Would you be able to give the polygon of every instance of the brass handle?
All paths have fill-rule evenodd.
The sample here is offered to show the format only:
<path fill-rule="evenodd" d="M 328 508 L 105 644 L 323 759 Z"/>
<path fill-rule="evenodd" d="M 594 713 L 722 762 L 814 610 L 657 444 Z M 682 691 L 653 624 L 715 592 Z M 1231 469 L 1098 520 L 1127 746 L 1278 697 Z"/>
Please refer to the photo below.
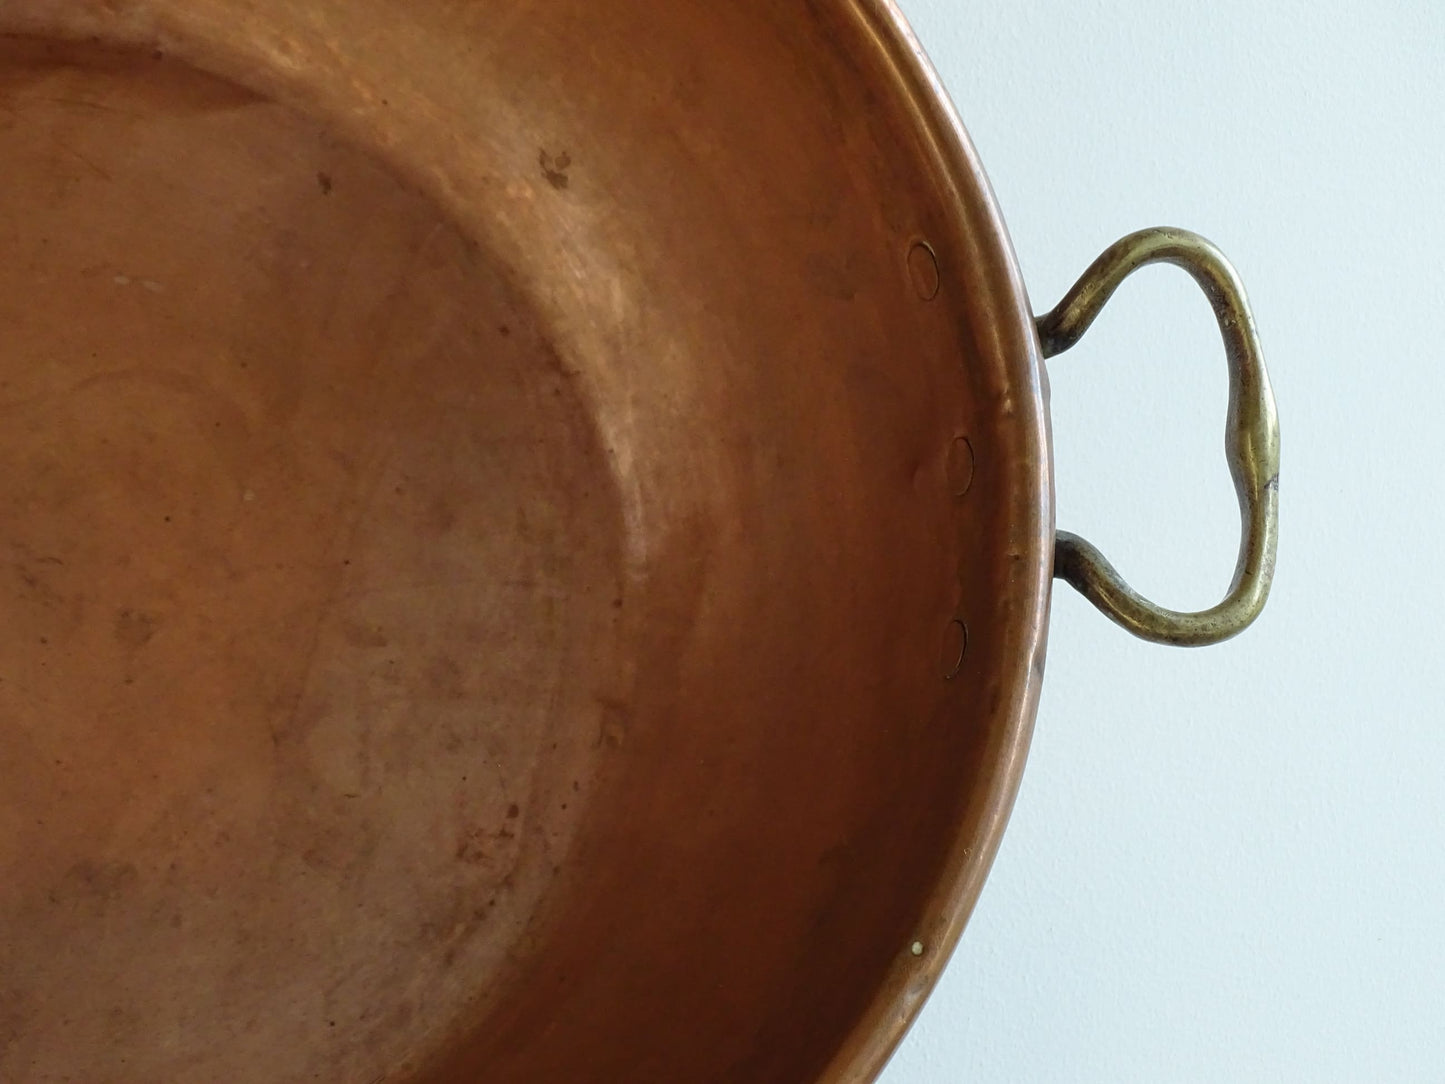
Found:
<path fill-rule="evenodd" d="M 1079 340 L 1119 285 L 1135 270 L 1150 263 L 1169 262 L 1186 270 L 1210 298 L 1223 338 L 1231 376 L 1225 452 L 1241 508 L 1242 528 L 1238 562 L 1228 596 L 1215 607 L 1196 613 L 1180 613 L 1154 605 L 1133 590 L 1095 547 L 1078 536 L 1062 531 L 1057 534 L 1053 575 L 1070 583 L 1107 616 L 1139 637 L 1156 642 L 1187 646 L 1215 644 L 1240 633 L 1257 618 L 1267 599 L 1274 572 L 1278 532 L 1279 431 L 1275 404 L 1250 308 L 1235 270 L 1212 242 L 1182 229 L 1154 228 L 1129 235 L 1109 248 L 1088 268 L 1055 309 L 1035 321 L 1045 359 L 1066 351 Z"/>

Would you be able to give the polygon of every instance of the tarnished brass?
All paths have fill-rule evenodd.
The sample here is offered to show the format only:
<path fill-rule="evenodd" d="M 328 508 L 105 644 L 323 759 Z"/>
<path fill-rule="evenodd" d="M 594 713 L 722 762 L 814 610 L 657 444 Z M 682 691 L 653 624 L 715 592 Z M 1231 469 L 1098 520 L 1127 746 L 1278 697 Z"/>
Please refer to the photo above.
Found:
<path fill-rule="evenodd" d="M 1241 544 L 1234 577 L 1226 598 L 1216 606 L 1198 613 L 1180 613 L 1157 606 L 1136 593 L 1092 544 L 1072 533 L 1058 532 L 1055 550 L 1055 575 L 1069 582 L 1109 617 L 1142 639 L 1184 646 L 1212 645 L 1240 633 L 1257 618 L 1266 602 L 1274 572 L 1278 530 L 1279 431 L 1275 404 L 1250 306 L 1234 268 L 1214 245 L 1198 235 L 1180 229 L 1158 228 L 1139 231 L 1112 245 L 1088 268 L 1055 309 L 1037 320 L 1044 357 L 1054 357 L 1076 344 L 1120 284 L 1139 267 L 1164 261 L 1186 269 L 1206 293 L 1217 317 L 1229 365 L 1230 391 L 1225 443 L 1227 459 L 1241 509 Z"/>
<path fill-rule="evenodd" d="M 1038 702 L 1056 546 L 1042 345 L 996 201 L 939 83 L 890 0 L 6 0 L 0 4 L 0 941 L 0 1080 L 172 1084 L 582 1084 L 851 1084 L 874 1077 L 933 986 L 981 889 L 1015 795 Z M 1116 254 L 1042 332 L 1050 351 L 1072 340 L 1125 269 L 1145 257 L 1182 259 L 1224 308 L 1254 539 L 1232 610 L 1179 632 L 1104 579 L 1073 577 L 1139 629 L 1197 641 L 1236 625 L 1262 602 L 1273 545 L 1273 413 L 1234 278 L 1199 245 L 1166 233 Z"/>

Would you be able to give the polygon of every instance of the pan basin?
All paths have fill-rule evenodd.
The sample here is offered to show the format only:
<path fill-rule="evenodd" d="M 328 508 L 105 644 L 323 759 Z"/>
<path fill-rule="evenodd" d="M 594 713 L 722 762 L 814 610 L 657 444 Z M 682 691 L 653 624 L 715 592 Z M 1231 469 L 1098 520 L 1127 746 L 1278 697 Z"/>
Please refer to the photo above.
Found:
<path fill-rule="evenodd" d="M 874 1071 L 929 988 L 980 885 L 1014 785 L 1038 679 L 1049 515 L 1042 391 L 1012 259 L 981 176 L 895 72 L 905 40 L 876 6 L 550 4 L 545 9 L 368 3 L 82 3 L 61 14 L 37 0 L 0 18 L 0 405 L 0 1078 L 30 1081 L 785 1081 L 858 1078 Z"/>

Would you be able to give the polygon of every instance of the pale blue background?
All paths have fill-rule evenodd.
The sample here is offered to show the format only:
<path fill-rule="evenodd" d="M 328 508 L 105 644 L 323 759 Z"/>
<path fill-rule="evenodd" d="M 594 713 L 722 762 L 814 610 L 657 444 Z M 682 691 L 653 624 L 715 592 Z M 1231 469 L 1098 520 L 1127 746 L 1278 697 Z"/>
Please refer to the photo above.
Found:
<path fill-rule="evenodd" d="M 1010 828 L 976 914 L 932 1001 L 883 1078 L 886 1084 L 1093 1081 L 1445 1081 L 1445 584 L 1441 557 L 1445 452 L 1445 4 L 1437 0 L 1276 2 L 1144 0 L 902 0 L 980 149 L 1007 219 L 1037 311 L 1048 308 L 1103 245 L 1140 226 L 1175 223 L 1209 235 L 1233 258 L 1250 289 L 1272 369 L 1283 426 L 1283 530 L 1275 595 L 1259 626 L 1224 648 L 1183 652 L 1134 643 L 1065 588 L 1056 593 L 1047 676 L 1032 755 Z M 1225 369 L 1207 306 L 1181 271 L 1150 268 L 1131 282 L 1081 346 L 1052 365 L 1059 522 L 1097 541 L 1139 588 L 1177 608 L 1212 604 L 1232 571 L 1238 521 L 1222 454 Z"/>

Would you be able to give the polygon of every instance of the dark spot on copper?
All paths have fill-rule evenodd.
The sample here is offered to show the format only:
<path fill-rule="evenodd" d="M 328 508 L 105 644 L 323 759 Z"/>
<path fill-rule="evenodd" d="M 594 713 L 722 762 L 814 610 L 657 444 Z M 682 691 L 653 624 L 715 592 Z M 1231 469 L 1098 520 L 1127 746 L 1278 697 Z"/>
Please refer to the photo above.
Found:
<path fill-rule="evenodd" d="M 461 700 L 466 697 L 467 691 L 462 670 L 458 663 L 452 657 L 445 655 L 437 655 L 430 660 L 426 667 L 425 678 L 429 691 L 439 698 L 446 700 Z"/>
<path fill-rule="evenodd" d="M 554 157 L 543 148 L 539 153 L 539 163 L 544 177 L 554 189 L 563 190 L 569 188 L 570 180 L 567 171 L 572 164 L 572 160 L 568 152 L 564 151 Z"/>
<path fill-rule="evenodd" d="M 159 619 L 152 615 L 139 610 L 123 609 L 118 614 L 115 622 L 114 631 L 115 638 L 124 645 L 133 648 L 142 647 L 150 641 L 159 627 Z"/>
<path fill-rule="evenodd" d="M 342 634 L 347 643 L 357 648 L 374 649 L 386 647 L 390 643 L 388 638 L 379 626 L 354 620 L 347 620 L 342 623 Z"/>
<path fill-rule="evenodd" d="M 426 526 L 435 533 L 441 534 L 449 531 L 456 525 L 457 517 L 455 509 L 450 501 L 443 495 L 438 495 L 429 502 L 425 515 Z"/>

